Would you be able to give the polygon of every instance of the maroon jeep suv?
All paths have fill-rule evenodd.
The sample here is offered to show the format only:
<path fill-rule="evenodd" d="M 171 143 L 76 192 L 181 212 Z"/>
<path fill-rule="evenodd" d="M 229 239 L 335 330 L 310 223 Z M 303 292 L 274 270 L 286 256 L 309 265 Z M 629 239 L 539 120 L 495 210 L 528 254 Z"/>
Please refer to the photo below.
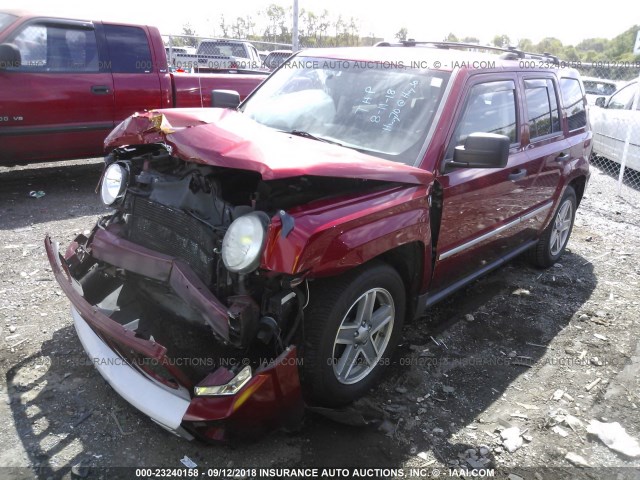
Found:
<path fill-rule="evenodd" d="M 100 188 L 102 201 L 115 209 L 99 221 L 89 236 L 80 236 L 61 254 L 56 243 L 47 237 L 46 247 L 55 276 L 71 302 L 73 319 L 81 342 L 103 376 L 119 394 L 165 428 L 186 437 L 219 440 L 265 430 L 297 416 L 304 403 L 332 407 L 343 405 L 367 393 L 387 363 L 400 337 L 403 321 L 420 317 L 428 306 L 524 252 L 538 267 L 549 267 L 564 253 L 588 178 L 591 138 L 583 89 L 578 74 L 554 58 L 507 49 L 496 54 L 470 51 L 460 45 L 408 42 L 394 46 L 306 50 L 290 58 L 239 106 L 232 91 L 213 92 L 214 103 L 228 108 L 158 110 L 135 114 L 116 127 L 104 142 L 108 153 Z"/>

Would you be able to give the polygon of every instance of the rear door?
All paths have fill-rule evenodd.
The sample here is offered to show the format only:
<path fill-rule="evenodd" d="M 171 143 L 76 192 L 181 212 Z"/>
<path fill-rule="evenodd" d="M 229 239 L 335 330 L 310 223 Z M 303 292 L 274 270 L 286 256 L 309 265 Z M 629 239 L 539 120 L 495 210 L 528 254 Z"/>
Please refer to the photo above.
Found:
<path fill-rule="evenodd" d="M 454 147 L 462 145 L 469 134 L 477 132 L 495 133 L 505 135 L 511 139 L 508 165 L 503 168 L 456 168 L 439 175 L 436 180 L 442 191 L 442 215 L 436 248 L 436 262 L 431 291 L 443 289 L 459 280 L 481 270 L 517 246 L 516 240 L 521 229 L 519 216 L 522 211 L 530 208 L 535 203 L 526 190 L 526 181 L 530 171 L 530 160 L 522 145 L 521 106 L 516 87 L 518 80 L 516 74 L 474 75 L 465 89 L 465 101 L 459 114 L 445 154 L 444 163 L 453 159 Z"/>
<path fill-rule="evenodd" d="M 519 214 L 526 217 L 522 227 L 523 239 L 535 237 L 543 225 L 551 210 L 554 197 L 562 183 L 561 178 L 564 168 L 573 159 L 570 145 L 565 136 L 560 115 L 559 87 L 554 73 L 536 72 L 521 75 L 520 81 L 524 96 L 523 100 L 525 125 L 523 138 L 528 161 L 527 165 L 528 173 L 526 178 L 516 182 L 522 191 L 527 193 L 523 204 L 518 206 Z M 531 211 L 539 212 L 532 216 Z"/>
<path fill-rule="evenodd" d="M 159 74 L 167 72 L 159 72 L 157 65 L 161 65 L 154 57 L 154 52 L 151 48 L 151 39 L 146 28 L 135 26 L 104 24 L 103 26 L 111 61 L 110 65 L 113 77 L 113 83 L 115 91 L 115 122 L 119 122 L 136 112 L 163 107 Z"/>
<path fill-rule="evenodd" d="M 114 103 L 112 78 L 106 64 L 106 59 L 100 50 L 94 26 L 91 22 L 71 21 L 56 19 L 36 18 L 19 27 L 7 41 L 16 45 L 20 51 L 21 63 L 0 69 L 0 116 L 3 120 L 0 124 L 0 163 L 13 163 L 52 159 L 89 157 L 102 154 L 102 141 L 113 127 Z"/>

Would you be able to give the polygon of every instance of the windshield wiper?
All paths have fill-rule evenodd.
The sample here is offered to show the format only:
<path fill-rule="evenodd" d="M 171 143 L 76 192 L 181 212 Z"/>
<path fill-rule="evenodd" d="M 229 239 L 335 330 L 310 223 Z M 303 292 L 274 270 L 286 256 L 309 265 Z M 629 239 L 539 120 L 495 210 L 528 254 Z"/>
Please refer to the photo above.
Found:
<path fill-rule="evenodd" d="M 342 144 L 338 142 L 321 137 L 315 135 L 308 132 L 294 129 L 294 130 L 282 132 L 289 134 L 299 136 L 301 137 L 319 141 L 336 145 L 342 146 Z"/>

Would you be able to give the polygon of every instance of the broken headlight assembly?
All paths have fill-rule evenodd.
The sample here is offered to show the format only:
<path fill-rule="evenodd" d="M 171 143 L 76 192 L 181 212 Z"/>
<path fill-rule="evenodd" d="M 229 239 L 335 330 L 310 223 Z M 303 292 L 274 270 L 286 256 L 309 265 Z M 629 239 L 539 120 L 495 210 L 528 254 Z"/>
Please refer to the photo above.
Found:
<path fill-rule="evenodd" d="M 101 198 L 104 204 L 108 206 L 113 204 L 117 200 L 123 196 L 127 188 L 128 182 L 128 171 L 125 167 L 118 163 L 113 163 L 107 167 L 103 175 L 101 189 Z"/>
<path fill-rule="evenodd" d="M 269 222 L 269 217 L 263 212 L 253 212 L 242 216 L 233 221 L 227 230 L 223 239 L 221 252 L 223 261 L 228 270 L 235 273 L 248 273 L 254 271 L 258 266 L 260 261 L 260 257 L 264 247 L 266 236 L 266 228 Z"/>

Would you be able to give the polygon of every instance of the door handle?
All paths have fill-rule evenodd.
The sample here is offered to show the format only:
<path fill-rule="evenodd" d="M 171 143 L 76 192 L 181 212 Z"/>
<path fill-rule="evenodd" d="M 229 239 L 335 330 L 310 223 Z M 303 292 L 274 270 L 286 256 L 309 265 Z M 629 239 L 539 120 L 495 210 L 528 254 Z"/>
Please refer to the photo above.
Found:
<path fill-rule="evenodd" d="M 110 92 L 109 88 L 110 87 L 101 85 L 91 86 L 91 92 L 94 94 L 98 95 L 102 95 L 109 94 Z"/>
<path fill-rule="evenodd" d="M 525 177 L 527 173 L 527 169 L 520 169 L 518 170 L 514 170 L 510 175 L 509 173 L 508 179 L 515 182 Z"/>
<path fill-rule="evenodd" d="M 568 152 L 563 152 L 554 159 L 557 161 L 563 161 L 568 159 L 570 155 L 569 154 Z"/>

